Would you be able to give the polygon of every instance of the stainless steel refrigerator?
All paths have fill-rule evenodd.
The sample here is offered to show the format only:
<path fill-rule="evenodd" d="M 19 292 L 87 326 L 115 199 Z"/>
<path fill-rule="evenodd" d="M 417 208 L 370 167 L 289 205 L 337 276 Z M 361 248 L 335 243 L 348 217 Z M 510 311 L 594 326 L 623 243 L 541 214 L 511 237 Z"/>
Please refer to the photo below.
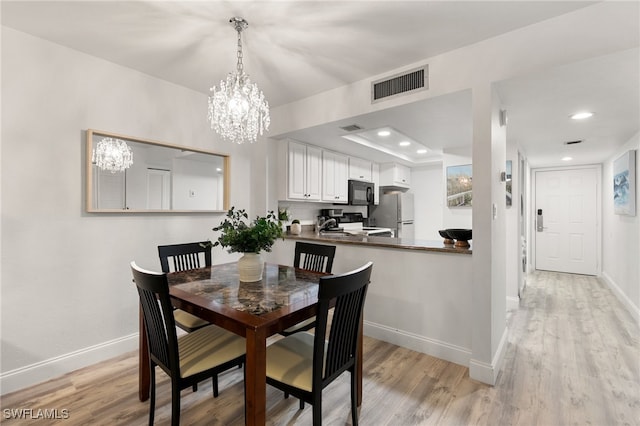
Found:
<path fill-rule="evenodd" d="M 379 200 L 379 205 L 370 207 L 369 217 L 374 221 L 376 227 L 380 227 L 391 228 L 394 232 L 394 237 L 414 239 L 414 199 L 412 193 L 385 193 L 381 189 Z"/>

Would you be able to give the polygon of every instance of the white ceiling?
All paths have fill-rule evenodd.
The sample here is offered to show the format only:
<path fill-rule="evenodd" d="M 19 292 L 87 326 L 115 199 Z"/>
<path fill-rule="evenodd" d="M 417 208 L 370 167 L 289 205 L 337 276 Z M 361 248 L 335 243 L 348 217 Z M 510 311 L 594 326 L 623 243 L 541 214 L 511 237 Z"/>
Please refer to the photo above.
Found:
<path fill-rule="evenodd" d="M 1 1 L 2 24 L 111 61 L 204 93 L 235 67 L 235 33 L 227 20 L 233 16 L 242 16 L 251 24 L 243 36 L 245 70 L 260 87 L 272 106 L 277 106 L 381 73 L 589 5 L 594 2 L 486 1 L 351 1 L 335 2 L 307 1 L 67 1 Z M 638 99 L 638 52 L 631 51 L 501 83 L 498 88 L 509 114 L 508 137 L 513 138 L 525 149 L 533 165 L 554 165 L 565 140 L 584 139 L 584 143 L 571 148 L 588 151 L 581 163 L 603 161 L 619 143 L 638 131 L 640 111 Z M 344 132 L 338 126 L 355 123 L 369 129 L 389 125 L 422 143 L 437 153 L 444 149 L 469 150 L 471 137 L 471 93 L 462 92 L 303 131 L 288 136 L 327 146 L 356 155 L 368 154 L 375 161 L 389 161 L 389 157 L 362 148 L 340 137 Z M 577 107 L 593 109 L 596 113 L 590 123 L 568 123 L 564 118 Z"/>

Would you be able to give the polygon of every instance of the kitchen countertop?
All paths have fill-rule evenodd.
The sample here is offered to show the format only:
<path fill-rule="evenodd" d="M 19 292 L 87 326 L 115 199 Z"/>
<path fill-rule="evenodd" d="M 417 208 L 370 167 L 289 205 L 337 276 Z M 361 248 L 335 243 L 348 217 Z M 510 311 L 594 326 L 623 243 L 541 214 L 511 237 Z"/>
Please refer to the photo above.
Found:
<path fill-rule="evenodd" d="M 472 246 L 468 248 L 458 248 L 451 245 L 444 245 L 442 240 L 419 240 L 403 238 L 383 237 L 355 235 L 349 235 L 337 234 L 339 235 L 323 234 L 319 235 L 312 231 L 303 231 L 300 235 L 295 235 L 287 232 L 284 237 L 288 239 L 305 240 L 346 244 L 381 247 L 399 249 L 442 252 L 456 254 L 472 254 Z"/>

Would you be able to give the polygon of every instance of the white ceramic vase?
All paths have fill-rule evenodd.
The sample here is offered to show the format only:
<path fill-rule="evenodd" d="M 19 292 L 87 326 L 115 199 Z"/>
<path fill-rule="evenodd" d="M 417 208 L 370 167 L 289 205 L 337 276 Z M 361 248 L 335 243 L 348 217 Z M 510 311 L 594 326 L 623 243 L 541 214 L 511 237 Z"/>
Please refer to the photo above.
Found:
<path fill-rule="evenodd" d="M 290 233 L 294 235 L 299 235 L 301 232 L 301 224 L 299 223 L 292 223 L 290 226 Z"/>
<path fill-rule="evenodd" d="M 249 282 L 260 281 L 262 278 L 264 264 L 259 253 L 244 253 L 244 255 L 239 259 L 237 264 L 239 276 L 239 280 L 243 282 Z"/>

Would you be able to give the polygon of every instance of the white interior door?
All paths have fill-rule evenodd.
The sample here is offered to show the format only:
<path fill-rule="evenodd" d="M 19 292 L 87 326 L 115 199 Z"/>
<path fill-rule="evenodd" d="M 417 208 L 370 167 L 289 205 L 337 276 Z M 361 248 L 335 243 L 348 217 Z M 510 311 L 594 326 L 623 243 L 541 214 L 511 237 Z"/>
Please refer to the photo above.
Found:
<path fill-rule="evenodd" d="M 565 170 L 535 171 L 535 261 L 536 269 L 591 275 L 597 275 L 597 241 L 598 217 L 597 213 L 598 169 L 594 167 Z"/>
<path fill-rule="evenodd" d="M 147 169 L 147 209 L 163 210 L 170 209 L 170 196 L 171 192 L 170 183 L 170 171 L 166 170 L 152 169 Z"/>

